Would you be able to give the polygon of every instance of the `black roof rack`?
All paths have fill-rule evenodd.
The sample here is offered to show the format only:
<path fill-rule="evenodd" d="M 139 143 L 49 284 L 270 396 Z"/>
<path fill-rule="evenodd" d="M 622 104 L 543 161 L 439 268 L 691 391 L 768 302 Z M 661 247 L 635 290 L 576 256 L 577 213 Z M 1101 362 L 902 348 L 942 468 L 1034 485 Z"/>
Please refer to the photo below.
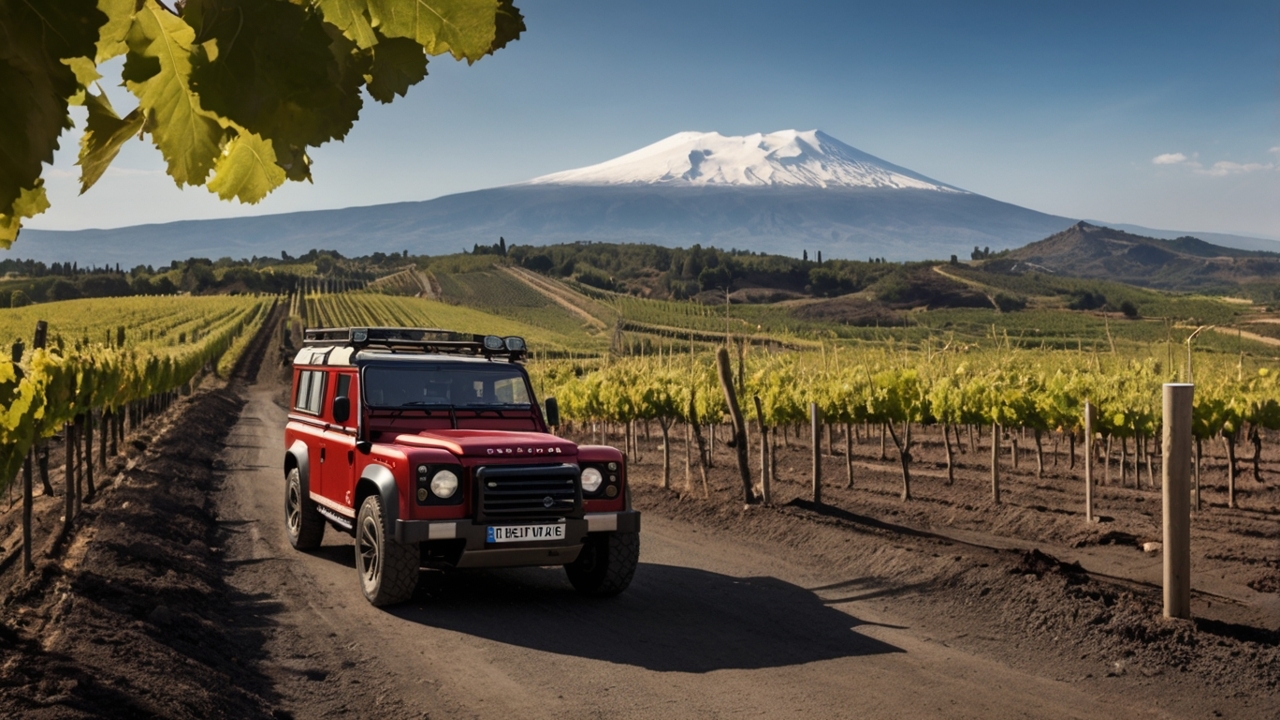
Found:
<path fill-rule="evenodd" d="M 399 351 L 467 355 L 489 358 L 504 357 L 515 363 L 526 358 L 527 349 L 523 338 L 515 336 L 506 337 L 465 333 L 436 328 L 374 327 L 349 327 L 345 328 L 317 328 L 304 330 L 303 346 L 344 346 L 362 350 L 368 348 L 382 348 L 394 352 Z"/>

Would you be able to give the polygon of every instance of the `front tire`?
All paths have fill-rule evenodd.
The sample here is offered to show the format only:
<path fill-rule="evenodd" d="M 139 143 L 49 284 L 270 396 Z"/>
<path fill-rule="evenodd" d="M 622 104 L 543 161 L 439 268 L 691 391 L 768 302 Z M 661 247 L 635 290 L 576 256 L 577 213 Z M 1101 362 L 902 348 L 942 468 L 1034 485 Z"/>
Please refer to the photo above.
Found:
<path fill-rule="evenodd" d="M 638 533 L 616 532 L 589 537 L 577 559 L 565 567 L 569 582 L 582 594 L 594 596 L 611 596 L 619 594 L 628 587 L 634 575 L 639 556 L 640 542 Z"/>
<path fill-rule="evenodd" d="M 384 606 L 399 603 L 410 598 L 416 586 L 419 574 L 420 554 L 418 546 L 414 544 L 402 544 L 387 536 L 384 522 L 385 514 L 380 496 L 371 494 L 361 505 L 356 525 L 355 562 L 363 593 L 373 606 Z"/>
<path fill-rule="evenodd" d="M 306 551 L 317 549 L 321 544 L 325 528 L 325 521 L 316 508 L 301 480 L 299 468 L 294 467 L 288 474 L 286 480 L 285 516 L 287 533 L 291 546 L 297 550 Z"/>

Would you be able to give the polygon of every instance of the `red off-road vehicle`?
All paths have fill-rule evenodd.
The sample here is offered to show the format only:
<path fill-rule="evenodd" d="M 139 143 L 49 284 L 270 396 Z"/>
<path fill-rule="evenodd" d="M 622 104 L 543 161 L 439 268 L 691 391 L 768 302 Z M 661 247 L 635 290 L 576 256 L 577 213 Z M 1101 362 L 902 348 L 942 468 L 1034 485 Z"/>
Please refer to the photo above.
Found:
<path fill-rule="evenodd" d="M 412 595 L 421 567 L 460 568 L 563 565 L 574 588 L 591 595 L 618 594 L 630 584 L 638 560 L 640 517 L 630 506 L 625 456 L 612 446 L 578 446 L 548 432 L 560 423 L 554 397 L 540 409 L 522 364 L 526 351 L 523 338 L 471 335 L 436 329 L 371 328 L 309 329 L 294 361 L 292 401 L 285 437 L 285 511 L 289 541 L 299 551 L 319 547 L 327 523 L 355 537 L 355 561 L 363 593 L 374 606 L 402 602 Z"/>

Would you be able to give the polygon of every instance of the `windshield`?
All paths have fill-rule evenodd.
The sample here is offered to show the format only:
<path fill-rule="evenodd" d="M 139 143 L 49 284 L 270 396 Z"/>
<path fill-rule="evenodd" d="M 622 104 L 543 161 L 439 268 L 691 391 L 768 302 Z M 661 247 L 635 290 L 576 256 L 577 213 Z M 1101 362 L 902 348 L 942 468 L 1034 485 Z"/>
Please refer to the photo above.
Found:
<path fill-rule="evenodd" d="M 440 364 L 416 364 L 403 366 L 373 365 L 366 367 L 364 374 L 364 392 L 366 404 L 370 407 L 394 408 L 418 406 L 528 408 L 531 402 L 529 389 L 524 375 L 518 368 L 511 366 Z"/>

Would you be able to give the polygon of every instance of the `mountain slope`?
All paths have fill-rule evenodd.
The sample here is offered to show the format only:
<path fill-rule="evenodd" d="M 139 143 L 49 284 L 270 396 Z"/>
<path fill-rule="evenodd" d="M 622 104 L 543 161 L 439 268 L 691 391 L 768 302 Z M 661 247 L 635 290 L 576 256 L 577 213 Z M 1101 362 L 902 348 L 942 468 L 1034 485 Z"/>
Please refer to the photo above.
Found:
<path fill-rule="evenodd" d="M 1280 275 L 1280 254 L 1222 247 L 1191 237 L 1162 240 L 1080 222 L 1061 232 L 1011 252 L 1003 258 L 988 263 L 988 267 L 1016 272 L 1042 271 L 1087 278 L 1103 278 L 1156 288 L 1183 289 L 1274 278 Z"/>
<path fill-rule="evenodd" d="M 966 257 L 975 245 L 1001 249 L 1023 245 L 1069 226 L 1073 220 L 1040 213 L 970 193 L 866 188 L 604 186 L 523 185 L 464 193 L 428 201 L 299 213 L 71 232 L 25 231 L 12 256 L 50 261 L 76 259 L 81 263 L 160 264 L 174 258 L 298 254 L 313 248 L 334 249 L 348 256 L 407 250 L 415 254 L 450 254 L 505 237 L 509 243 L 533 245 L 573 241 L 642 242 L 672 247 L 702 244 L 799 256 L 802 251 L 846 258 L 884 257 L 891 260 L 946 259 L 951 253 Z"/>

